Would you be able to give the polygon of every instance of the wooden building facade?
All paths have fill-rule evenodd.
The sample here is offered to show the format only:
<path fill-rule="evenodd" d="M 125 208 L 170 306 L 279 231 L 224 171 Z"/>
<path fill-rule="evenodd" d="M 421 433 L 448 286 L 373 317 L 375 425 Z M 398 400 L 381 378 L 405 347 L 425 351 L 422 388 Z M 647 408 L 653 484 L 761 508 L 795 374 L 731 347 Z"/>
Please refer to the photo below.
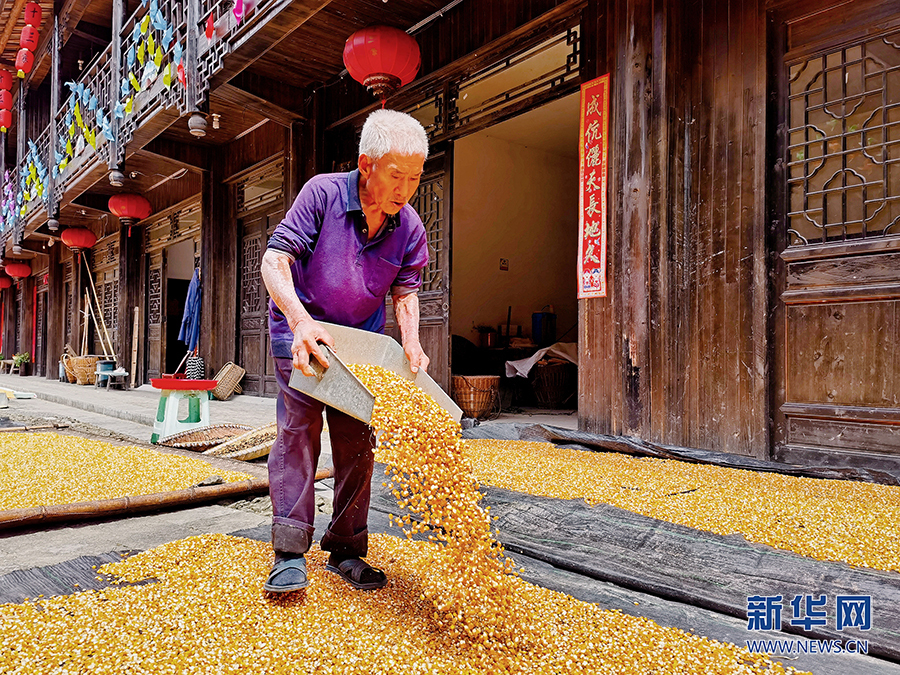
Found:
<path fill-rule="evenodd" d="M 275 393 L 259 264 L 266 241 L 307 178 L 354 166 L 361 121 L 380 104 L 342 70 L 341 53 L 347 35 L 375 22 L 402 28 L 415 37 L 423 55 L 419 76 L 386 103 L 421 119 L 433 146 L 415 205 L 426 225 L 431 255 L 421 295 L 423 341 L 436 378 L 446 386 L 453 368 L 450 335 L 467 333 L 482 311 L 487 322 L 514 315 L 519 325 L 544 304 L 555 304 L 579 346 L 578 416 L 581 429 L 793 462 L 900 469 L 900 5 L 870 0 L 395 0 L 259 0 L 236 22 L 233 1 L 67 0 L 45 9 L 44 51 L 16 93 L 16 124 L 2 143 L 13 192 L 27 193 L 4 223 L 5 260 L 28 259 L 34 274 L 2 292 L 3 352 L 34 351 L 37 373 L 53 379 L 64 344 L 80 345 L 84 294 L 93 280 L 118 355 L 131 355 L 132 333 L 138 330 L 137 380 L 171 371 L 184 353 L 172 334 L 190 273 L 200 267 L 204 285 L 200 350 L 211 375 L 228 360 L 246 367 L 245 393 L 268 396 Z M 575 238 L 577 231 L 577 102 L 580 85 L 608 72 L 611 78 L 608 194 L 607 298 L 575 300 Z M 90 88 L 106 118 L 84 125 L 98 143 L 65 148 L 77 91 L 65 82 Z M 174 31 L 152 76 L 128 83 L 147 24 Z M 108 196 L 125 191 L 146 195 L 154 214 L 131 228 L 109 213 Z M 99 238 L 84 265 L 58 242 L 53 222 L 91 228 Z M 33 166 L 48 182 L 40 195 L 26 179 Z M 486 252 L 511 261 L 510 275 L 500 275 Z"/>

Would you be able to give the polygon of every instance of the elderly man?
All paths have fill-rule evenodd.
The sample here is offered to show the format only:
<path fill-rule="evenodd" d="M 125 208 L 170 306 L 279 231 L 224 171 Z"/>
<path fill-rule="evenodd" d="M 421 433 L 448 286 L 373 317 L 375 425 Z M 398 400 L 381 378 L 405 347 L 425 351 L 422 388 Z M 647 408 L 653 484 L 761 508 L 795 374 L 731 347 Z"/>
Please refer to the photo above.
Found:
<path fill-rule="evenodd" d="M 328 367 L 320 342 L 333 347 L 333 339 L 318 320 L 383 333 L 385 321 L 385 297 L 390 290 L 404 349 L 414 372 L 430 363 L 419 342 L 419 311 L 417 293 L 428 257 L 425 231 L 420 219 L 408 202 L 418 188 L 428 150 L 427 136 L 417 120 L 398 111 L 378 110 L 367 118 L 361 134 L 357 171 L 314 176 L 304 187 L 271 238 L 263 258 L 261 272 L 270 296 L 269 328 L 279 392 L 277 403 L 278 436 L 268 459 L 273 517 L 272 539 L 276 559 L 264 588 L 271 592 L 289 592 L 307 587 L 305 558 L 314 530 L 314 477 L 320 451 L 324 409 L 327 416 L 335 473 L 333 517 L 320 546 L 330 553 L 327 568 L 361 590 L 381 588 L 387 581 L 383 572 L 361 560 L 367 553 L 367 524 L 375 440 L 369 426 L 288 387 L 292 366 L 312 377 L 311 357 Z"/>

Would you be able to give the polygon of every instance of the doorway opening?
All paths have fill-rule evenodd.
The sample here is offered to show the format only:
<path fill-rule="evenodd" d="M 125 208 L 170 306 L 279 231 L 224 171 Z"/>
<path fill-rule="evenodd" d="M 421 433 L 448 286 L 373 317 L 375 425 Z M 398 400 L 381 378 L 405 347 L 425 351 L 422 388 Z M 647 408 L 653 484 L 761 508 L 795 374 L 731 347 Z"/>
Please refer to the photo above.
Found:
<path fill-rule="evenodd" d="M 178 336 L 185 307 L 189 285 L 194 269 L 194 240 L 185 240 L 167 247 L 166 252 L 167 271 L 166 278 L 166 326 L 165 373 L 175 373 L 186 353 L 188 347 L 178 340 Z"/>
<path fill-rule="evenodd" d="M 501 399 L 504 410 L 534 407 L 570 410 L 577 407 L 577 366 L 549 353 L 524 377 L 506 378 L 506 362 L 535 356 L 541 348 L 564 342 L 575 357 L 578 319 L 576 265 L 577 258 L 579 161 L 578 156 L 579 94 L 575 93 L 458 140 L 454 147 L 451 311 L 452 363 L 454 375 L 501 375 Z"/>

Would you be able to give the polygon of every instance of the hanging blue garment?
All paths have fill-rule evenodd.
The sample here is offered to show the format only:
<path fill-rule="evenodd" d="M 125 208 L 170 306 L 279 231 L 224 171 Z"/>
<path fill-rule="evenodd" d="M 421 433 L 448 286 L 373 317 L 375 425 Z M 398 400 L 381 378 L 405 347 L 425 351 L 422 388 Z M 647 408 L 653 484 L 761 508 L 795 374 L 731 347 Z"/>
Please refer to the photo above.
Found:
<path fill-rule="evenodd" d="M 197 348 L 199 341 L 201 307 L 202 289 L 199 270 L 195 269 L 189 285 L 185 307 L 178 338 L 188 346 L 188 351 L 192 352 Z"/>

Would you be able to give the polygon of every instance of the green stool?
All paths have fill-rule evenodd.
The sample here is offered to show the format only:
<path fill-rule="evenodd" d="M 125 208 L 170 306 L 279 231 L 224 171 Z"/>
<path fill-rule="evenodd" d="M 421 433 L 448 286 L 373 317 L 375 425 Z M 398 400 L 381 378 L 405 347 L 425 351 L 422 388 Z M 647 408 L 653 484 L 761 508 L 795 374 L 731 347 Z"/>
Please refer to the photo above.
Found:
<path fill-rule="evenodd" d="M 162 389 L 150 442 L 156 444 L 160 439 L 188 430 L 210 426 L 209 405 L 209 390 L 215 387 L 217 383 L 215 380 L 192 380 L 168 378 L 151 380 L 153 387 Z M 188 400 L 187 416 L 183 419 L 178 419 L 180 400 Z"/>

